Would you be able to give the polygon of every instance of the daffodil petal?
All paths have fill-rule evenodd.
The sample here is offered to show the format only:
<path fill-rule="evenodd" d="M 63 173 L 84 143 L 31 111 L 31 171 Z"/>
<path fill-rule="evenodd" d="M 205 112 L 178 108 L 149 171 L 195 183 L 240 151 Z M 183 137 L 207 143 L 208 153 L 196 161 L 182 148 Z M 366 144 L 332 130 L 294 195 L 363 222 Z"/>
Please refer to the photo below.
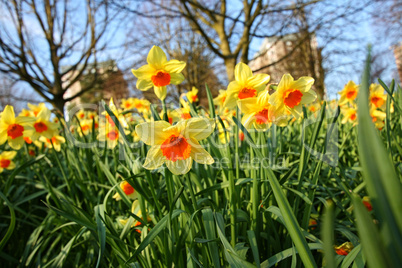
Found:
<path fill-rule="evenodd" d="M 135 130 L 140 139 L 146 144 L 149 145 L 161 144 L 167 139 L 169 134 L 165 133 L 163 130 L 171 126 L 168 122 L 160 120 L 161 121 L 157 121 L 145 122 L 140 124 L 136 126 Z"/>
<path fill-rule="evenodd" d="M 159 168 L 165 161 L 166 163 L 166 157 L 164 156 L 160 147 L 160 145 L 155 145 L 151 147 L 147 154 L 146 160 L 143 166 L 146 169 L 151 170 Z"/>
<path fill-rule="evenodd" d="M 276 93 L 277 92 L 282 92 L 290 88 L 290 87 L 294 81 L 293 77 L 289 74 L 284 74 L 281 79 L 279 84 L 278 85 Z"/>
<path fill-rule="evenodd" d="M 153 86 L 153 84 L 151 80 L 146 80 L 138 79 L 136 83 L 137 90 L 138 89 L 142 91 L 145 91 L 149 89 Z"/>
<path fill-rule="evenodd" d="M 215 128 L 215 123 L 214 119 L 202 118 L 192 118 L 185 121 L 187 124 L 186 123 L 185 133 L 184 131 L 185 138 L 192 138 L 198 141 L 206 138 L 211 135 Z"/>
<path fill-rule="evenodd" d="M 190 155 L 193 160 L 200 164 L 212 164 L 214 163 L 214 159 L 212 157 L 198 142 L 193 139 L 191 141 L 191 151 Z"/>
<path fill-rule="evenodd" d="M 8 168 L 7 166 L 6 169 L 11 170 L 15 168 L 16 166 L 14 162 L 12 160 L 9 165 L 8 164 Z"/>
<path fill-rule="evenodd" d="M 251 70 L 249 66 L 247 64 L 240 62 L 235 67 L 235 80 L 241 84 L 245 84 L 248 78 L 253 76 L 251 75 L 253 75 Z"/>
<path fill-rule="evenodd" d="M 184 160 L 178 160 L 174 162 L 172 161 L 167 161 L 166 164 L 169 170 L 175 175 L 180 175 L 188 173 L 191 168 L 192 164 L 192 158 L 190 157 Z"/>
<path fill-rule="evenodd" d="M 157 46 L 153 46 L 150 51 L 147 57 L 147 61 L 149 65 L 153 68 L 157 70 L 163 69 L 164 66 L 167 61 L 166 55 L 161 48 Z"/>
<path fill-rule="evenodd" d="M 3 157 L 10 160 L 14 158 L 16 156 L 17 152 L 15 151 L 5 151 L 0 155 Z"/>
<path fill-rule="evenodd" d="M 21 136 L 19 137 L 18 137 L 14 139 L 8 139 L 8 144 L 11 145 L 9 146 L 15 150 L 19 150 L 23 145 L 25 141 L 24 140 L 22 136 Z"/>
<path fill-rule="evenodd" d="M 171 77 L 170 84 L 176 85 L 181 83 L 183 82 L 185 78 L 183 74 L 181 73 L 171 73 L 170 75 Z"/>
<path fill-rule="evenodd" d="M 299 89 L 302 93 L 306 92 L 310 90 L 312 85 L 314 84 L 314 79 L 311 77 L 300 77 L 300 78 L 292 83 L 291 87 L 294 89 Z"/>
<path fill-rule="evenodd" d="M 242 99 L 237 101 L 237 105 L 242 113 L 248 114 L 250 113 L 257 112 L 259 108 L 257 105 L 257 98 L 245 98 L 247 99 Z"/>
<path fill-rule="evenodd" d="M 248 78 L 247 83 L 251 88 L 255 88 L 256 89 L 262 86 L 265 88 L 265 86 L 270 80 L 270 76 L 267 74 L 258 74 Z"/>
<path fill-rule="evenodd" d="M 169 73 L 180 73 L 185 68 L 186 64 L 184 61 L 175 60 L 171 60 L 167 62 L 166 62 L 164 66 L 164 70 Z"/>
<path fill-rule="evenodd" d="M 155 86 L 154 85 L 154 90 L 155 94 L 159 99 L 163 101 L 166 98 L 167 92 L 166 86 L 159 87 Z"/>
<path fill-rule="evenodd" d="M 304 93 L 303 92 L 302 100 L 301 98 L 300 104 L 306 104 L 314 102 L 316 100 L 317 96 L 316 92 L 312 90 L 309 91 Z"/>
<path fill-rule="evenodd" d="M 134 76 L 135 76 L 139 79 L 144 80 L 150 80 L 152 76 L 155 72 L 157 70 L 153 69 L 150 65 L 145 65 L 143 66 L 142 66 L 136 70 L 134 69 L 131 70 Z"/>
<path fill-rule="evenodd" d="M 5 122 L 7 125 L 12 124 L 14 124 L 15 120 L 15 115 L 13 106 L 7 105 L 6 106 L 1 114 L 1 120 Z"/>

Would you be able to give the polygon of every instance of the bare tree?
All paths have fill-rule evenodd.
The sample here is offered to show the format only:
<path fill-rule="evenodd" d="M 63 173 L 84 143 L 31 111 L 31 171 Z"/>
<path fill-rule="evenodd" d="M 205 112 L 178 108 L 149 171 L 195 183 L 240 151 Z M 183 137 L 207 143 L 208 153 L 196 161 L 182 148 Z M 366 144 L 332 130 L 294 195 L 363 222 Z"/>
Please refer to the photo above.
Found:
<path fill-rule="evenodd" d="M 83 0 L 72 1 L 68 0 L 1 0 L 0 7 L 2 14 L 0 25 L 0 71 L 11 76 L 16 80 L 25 81 L 44 99 L 62 112 L 66 102 L 70 101 L 91 89 L 97 81 L 97 75 L 93 76 L 92 80 L 79 90 L 66 96 L 66 91 L 82 78 L 85 73 L 89 64 L 96 66 L 98 53 L 106 47 L 108 31 L 112 25 L 111 21 L 116 18 L 118 12 L 110 11 L 107 1 Z"/>

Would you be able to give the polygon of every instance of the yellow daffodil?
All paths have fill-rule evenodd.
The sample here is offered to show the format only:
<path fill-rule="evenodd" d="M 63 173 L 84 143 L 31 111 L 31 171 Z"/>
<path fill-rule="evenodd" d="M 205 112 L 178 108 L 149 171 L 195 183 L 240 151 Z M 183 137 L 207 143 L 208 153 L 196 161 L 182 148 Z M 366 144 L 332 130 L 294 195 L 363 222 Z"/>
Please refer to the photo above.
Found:
<path fill-rule="evenodd" d="M 35 115 L 33 111 L 26 109 L 22 109 L 22 110 L 19 115 L 20 116 L 30 117 L 34 117 Z"/>
<path fill-rule="evenodd" d="M 301 116 L 302 112 L 302 105 L 312 103 L 317 97 L 316 93 L 310 88 L 314 84 L 314 79 L 310 77 L 300 77 L 298 80 L 294 81 L 293 77 L 289 74 L 284 74 L 278 86 L 276 91 L 270 96 L 269 102 L 272 106 L 272 113 L 269 114 L 272 115 L 272 121 L 276 123 L 279 126 L 285 126 L 287 123 L 287 116 L 286 112 L 290 112 L 297 120 Z"/>
<path fill-rule="evenodd" d="M 117 146 L 118 142 L 123 143 L 124 139 L 119 132 L 118 128 L 114 125 L 112 125 L 108 123 L 104 124 L 102 124 L 99 128 L 99 133 L 97 137 L 98 140 L 103 143 L 106 143 L 106 145 L 109 149 L 113 149 Z"/>
<path fill-rule="evenodd" d="M 39 103 L 38 105 L 34 105 L 34 104 L 29 103 L 27 104 L 29 108 L 33 113 L 35 117 L 36 116 L 37 116 L 41 110 L 46 109 L 47 109 L 46 105 L 43 103 Z"/>
<path fill-rule="evenodd" d="M 86 114 L 84 110 L 82 109 L 81 109 L 74 115 L 80 120 L 84 120 L 86 118 Z"/>
<path fill-rule="evenodd" d="M 169 110 L 171 109 L 167 110 L 167 114 L 168 120 L 171 125 L 179 121 L 181 117 L 181 109 L 173 110 Z M 161 111 L 159 115 L 160 115 L 160 118 L 163 118 L 163 111 Z M 185 119 L 189 119 L 187 118 L 182 118 Z M 189 118 L 191 118 L 190 116 Z M 189 111 L 188 112 L 189 114 Z"/>
<path fill-rule="evenodd" d="M 336 254 L 341 255 L 347 256 L 350 252 L 354 247 L 352 243 L 350 242 L 346 242 L 339 246 L 334 246 L 334 251 L 335 249 Z"/>
<path fill-rule="evenodd" d="M 65 138 L 61 136 L 57 135 L 56 135 L 51 138 L 50 139 L 43 136 L 40 137 L 39 140 L 40 141 L 44 143 L 47 148 L 53 148 L 58 152 L 60 152 L 61 148 L 61 144 L 65 143 Z"/>
<path fill-rule="evenodd" d="M 190 103 L 194 103 L 199 101 L 198 95 L 196 94 L 198 94 L 198 90 L 197 88 L 193 86 L 191 91 L 187 92 L 186 95 L 187 99 Z"/>
<path fill-rule="evenodd" d="M 15 168 L 15 163 L 11 160 L 16 156 L 17 152 L 15 151 L 5 151 L 0 154 L 0 173 L 1 173 L 5 170 L 3 169 L 11 170 Z"/>
<path fill-rule="evenodd" d="M 218 107 L 218 112 L 220 113 L 224 108 L 224 103 L 226 99 L 227 95 L 227 92 L 228 91 L 220 89 L 222 90 L 219 90 L 219 93 L 217 97 L 213 99 L 213 103 Z"/>
<path fill-rule="evenodd" d="M 339 104 L 340 106 L 345 104 L 349 102 L 350 103 L 352 104 L 356 98 L 358 93 L 359 87 L 359 85 L 356 85 L 353 81 L 349 81 L 344 87 L 342 91 L 338 92 L 339 95 L 340 93 L 340 97 Z"/>
<path fill-rule="evenodd" d="M 384 121 L 386 117 L 386 113 L 374 107 L 370 109 L 370 115 L 372 118 L 372 120 L 375 125 L 377 129 L 381 130 L 385 125 Z"/>
<path fill-rule="evenodd" d="M 134 200 L 132 205 L 131 212 L 133 214 L 144 220 L 143 217 L 142 212 L 140 208 L 140 205 L 138 200 Z M 136 227 L 141 225 L 141 222 L 136 220 L 134 220 L 130 226 L 131 228 Z M 129 219 L 119 219 L 120 224 L 121 224 L 124 226 L 128 223 Z M 149 222 L 152 220 L 149 214 L 147 212 L 147 220 L 145 221 Z M 138 231 L 140 232 L 139 229 Z"/>
<path fill-rule="evenodd" d="M 252 125 L 259 131 L 264 131 L 268 129 L 271 125 L 271 121 L 270 119 L 269 112 L 273 112 L 270 108 L 269 100 L 270 96 L 268 90 L 263 90 L 265 91 L 260 92 L 257 98 L 248 98 L 240 100 L 237 103 L 240 110 L 244 114 L 242 118 L 242 123 L 246 129 L 250 129 Z"/>
<path fill-rule="evenodd" d="M 34 129 L 32 125 L 35 120 L 33 117 L 27 117 L 21 116 L 15 117 L 13 106 L 7 105 L 1 115 L 0 124 L 0 145 L 5 143 L 7 141 L 11 148 L 18 150 L 23 146 L 24 142 L 24 137 L 28 137 L 32 136 Z"/>
<path fill-rule="evenodd" d="M 353 125 L 356 125 L 357 123 L 357 112 L 356 108 L 348 107 L 343 107 L 341 110 L 342 115 L 343 113 L 343 118 L 341 122 L 343 124 L 347 123 L 348 122 L 353 123 Z"/>
<path fill-rule="evenodd" d="M 125 98 L 121 99 L 121 106 L 123 110 L 130 110 L 134 108 L 134 98 L 130 98 L 124 99 Z"/>
<path fill-rule="evenodd" d="M 133 200 L 138 198 L 137 190 L 136 192 L 133 187 L 126 181 L 122 181 L 124 182 L 121 182 L 119 186 L 120 186 L 121 190 L 124 192 L 127 197 Z M 117 191 L 113 197 L 116 201 L 118 201 L 122 199 L 119 193 Z"/>
<path fill-rule="evenodd" d="M 45 108 L 39 112 L 35 118 L 35 122 L 33 123 L 34 131 L 31 137 L 32 140 L 37 140 L 40 136 L 44 136 L 44 137 L 49 139 L 53 137 L 57 131 L 58 125 L 57 123 L 49 122 L 51 113 L 49 109 Z"/>
<path fill-rule="evenodd" d="M 148 100 L 144 99 L 139 99 L 135 98 L 133 104 L 135 108 L 140 113 L 148 113 L 150 110 L 150 102 Z"/>
<path fill-rule="evenodd" d="M 191 168 L 193 160 L 201 164 L 212 164 L 214 160 L 205 149 L 204 150 L 198 141 L 205 139 L 214 131 L 214 120 L 203 118 L 193 118 L 176 123 L 173 127 L 167 121 L 156 121 L 143 123 L 136 126 L 136 131 L 142 141 L 146 144 L 152 146 L 149 150 L 143 167 L 150 170 L 156 169 L 165 163 L 169 170 L 176 175 L 187 173 Z"/>
<path fill-rule="evenodd" d="M 162 49 L 157 46 L 153 46 L 149 53 L 147 57 L 147 63 L 149 64 L 143 66 L 136 70 L 133 69 L 132 72 L 138 79 L 136 85 L 137 88 L 143 91 L 145 91 L 154 86 L 155 95 L 161 100 L 165 100 L 167 92 L 166 86 L 171 84 L 176 85 L 181 83 L 184 79 L 184 77 L 181 73 L 184 68 L 185 68 L 186 64 L 185 62 L 176 60 L 172 60 L 168 61 L 166 56 Z"/>
<path fill-rule="evenodd" d="M 261 74 L 253 75 L 251 70 L 249 66 L 243 63 L 238 63 L 235 67 L 235 81 L 230 82 L 227 89 L 227 95 L 224 102 L 224 106 L 228 108 L 232 108 L 236 106 L 236 101 L 239 100 L 252 97 L 256 97 L 260 91 L 264 90 L 266 86 L 270 79 L 270 76 L 267 74 Z"/>
<path fill-rule="evenodd" d="M 377 84 L 371 84 L 369 88 L 370 93 L 369 96 L 369 102 L 370 108 L 378 108 L 384 110 L 385 108 L 387 95 L 384 92 L 384 90 L 381 85 Z"/>

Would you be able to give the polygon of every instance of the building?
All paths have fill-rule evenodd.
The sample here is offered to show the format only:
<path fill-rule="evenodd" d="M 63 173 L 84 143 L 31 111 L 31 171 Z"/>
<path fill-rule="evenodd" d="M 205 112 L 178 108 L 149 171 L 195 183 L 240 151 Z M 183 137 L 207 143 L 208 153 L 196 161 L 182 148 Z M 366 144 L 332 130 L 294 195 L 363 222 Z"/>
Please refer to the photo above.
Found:
<path fill-rule="evenodd" d="M 96 103 L 102 99 L 107 101 L 113 98 L 116 104 L 122 98 L 127 98 L 129 93 L 127 81 L 124 78 L 123 73 L 119 70 L 115 61 L 113 60 L 97 63 L 96 67 L 92 64 L 87 66 L 80 81 L 72 85 L 64 94 L 64 98 L 70 97 L 81 91 L 87 83 L 91 83 L 93 80 L 96 72 L 98 76 L 96 82 L 92 89 L 66 104 L 66 107 L 71 107 L 81 103 Z M 72 73 L 71 79 L 75 76 Z"/>
<path fill-rule="evenodd" d="M 395 45 L 392 47 L 393 49 L 395 59 L 398 72 L 399 77 L 399 81 L 401 81 L 402 83 L 402 42 L 398 43 L 400 44 Z"/>
<path fill-rule="evenodd" d="M 309 76 L 314 78 L 315 80 L 313 87 L 320 99 L 324 99 L 325 95 L 324 79 L 325 73 L 322 64 L 321 48 L 318 47 L 316 36 L 312 34 L 307 35 L 300 33 L 296 34 L 291 34 L 283 36 L 275 36 L 264 39 L 259 51 L 255 57 L 249 63 L 250 68 L 256 73 L 268 73 L 271 77 L 270 83 L 278 83 L 283 75 L 287 73 L 291 74 L 296 79 L 302 76 Z"/>

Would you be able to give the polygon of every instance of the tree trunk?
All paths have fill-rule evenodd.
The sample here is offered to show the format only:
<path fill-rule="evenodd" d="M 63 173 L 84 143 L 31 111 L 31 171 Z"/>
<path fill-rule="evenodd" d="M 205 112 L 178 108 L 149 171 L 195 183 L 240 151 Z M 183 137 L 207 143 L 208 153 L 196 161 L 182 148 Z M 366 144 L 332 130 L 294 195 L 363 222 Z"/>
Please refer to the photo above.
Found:
<path fill-rule="evenodd" d="M 234 80 L 234 71 L 236 63 L 236 59 L 234 58 L 227 58 L 223 60 L 225 61 L 224 62 L 226 69 L 228 80 L 230 82 Z"/>
<path fill-rule="evenodd" d="M 66 102 L 65 101 L 63 97 L 63 95 L 55 95 L 51 103 L 55 109 L 59 111 L 64 117 L 64 106 Z"/>

